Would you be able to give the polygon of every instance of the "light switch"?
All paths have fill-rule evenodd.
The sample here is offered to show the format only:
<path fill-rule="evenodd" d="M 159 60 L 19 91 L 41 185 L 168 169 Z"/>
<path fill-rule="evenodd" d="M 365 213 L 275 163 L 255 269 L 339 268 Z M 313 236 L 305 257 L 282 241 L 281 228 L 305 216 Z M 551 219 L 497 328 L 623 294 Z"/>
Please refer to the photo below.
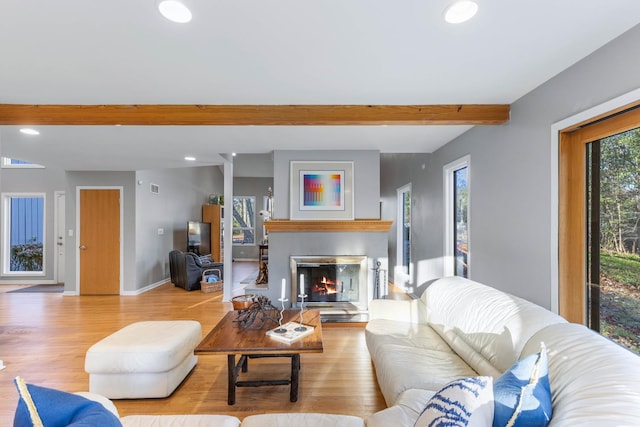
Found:
<path fill-rule="evenodd" d="M 73 237 L 73 229 L 69 229 L 68 232 L 68 237 Z"/>
<path fill-rule="evenodd" d="M 159 235 L 163 235 L 164 233 L 164 229 L 162 228 L 158 228 L 157 230 L 157 234 Z"/>

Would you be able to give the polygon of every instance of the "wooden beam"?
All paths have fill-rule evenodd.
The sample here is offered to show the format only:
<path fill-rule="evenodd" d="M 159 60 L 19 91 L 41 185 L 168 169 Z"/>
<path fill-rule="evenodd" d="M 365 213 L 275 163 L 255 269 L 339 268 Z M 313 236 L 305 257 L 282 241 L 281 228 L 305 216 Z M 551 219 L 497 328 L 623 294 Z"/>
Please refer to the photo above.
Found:
<path fill-rule="evenodd" d="M 233 125 L 237 126 L 248 125 L 273 126 L 334 125 L 498 125 L 509 121 L 510 106 L 506 104 L 484 105 L 480 104 L 440 105 L 48 105 L 0 104 L 0 125 L 185 125 L 189 126 L 210 125 L 214 126 Z"/>

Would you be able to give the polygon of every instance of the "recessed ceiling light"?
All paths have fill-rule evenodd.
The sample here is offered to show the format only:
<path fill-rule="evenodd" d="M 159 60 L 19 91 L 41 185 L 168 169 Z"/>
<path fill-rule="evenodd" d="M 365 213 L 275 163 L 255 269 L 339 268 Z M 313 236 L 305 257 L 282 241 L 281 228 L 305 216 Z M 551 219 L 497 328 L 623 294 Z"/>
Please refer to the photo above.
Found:
<path fill-rule="evenodd" d="M 195 161 L 196 159 L 195 157 L 191 156 L 186 156 L 185 155 L 184 160 L 189 161 Z"/>
<path fill-rule="evenodd" d="M 235 151 L 234 153 L 233 151 L 232 156 L 235 157 L 236 155 Z"/>
<path fill-rule="evenodd" d="M 167 19 L 173 22 L 180 23 L 185 23 L 190 22 L 192 18 L 192 14 L 188 7 L 181 1 L 175 0 L 162 0 L 158 2 L 158 8 L 161 14 Z"/>
<path fill-rule="evenodd" d="M 448 6 L 444 13 L 444 18 L 446 22 L 454 24 L 461 23 L 469 20 L 477 13 L 478 9 L 478 5 L 476 2 L 469 0 L 458 0 Z"/>
<path fill-rule="evenodd" d="M 20 131 L 21 133 L 29 135 L 39 135 L 40 133 L 40 132 L 34 129 L 30 128 L 24 128 L 20 129 Z"/>

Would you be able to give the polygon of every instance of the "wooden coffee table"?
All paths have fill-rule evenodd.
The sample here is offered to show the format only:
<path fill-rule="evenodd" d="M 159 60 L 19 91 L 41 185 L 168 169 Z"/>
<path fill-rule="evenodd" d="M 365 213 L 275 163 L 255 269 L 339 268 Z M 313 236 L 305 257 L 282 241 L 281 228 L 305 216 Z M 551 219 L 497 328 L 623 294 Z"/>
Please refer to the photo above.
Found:
<path fill-rule="evenodd" d="M 323 352 L 322 333 L 319 310 L 304 310 L 303 315 L 303 324 L 314 328 L 313 333 L 289 343 L 279 341 L 266 335 L 267 331 L 277 327 L 275 323 L 269 322 L 261 329 L 243 329 L 235 322 L 237 315 L 236 311 L 228 312 L 225 316 L 201 342 L 195 349 L 195 353 L 201 355 L 227 353 L 228 363 L 228 405 L 235 404 L 236 387 L 251 387 L 281 385 L 290 385 L 290 402 L 296 402 L 298 397 L 298 384 L 301 353 L 318 353 Z M 263 380 L 243 381 L 237 380 L 240 372 L 248 372 L 248 358 L 262 358 L 265 357 L 291 357 L 291 373 L 290 378 L 281 380 Z M 299 320 L 299 310 L 284 310 L 282 324 Z M 241 356 L 236 365 L 236 355 Z"/>

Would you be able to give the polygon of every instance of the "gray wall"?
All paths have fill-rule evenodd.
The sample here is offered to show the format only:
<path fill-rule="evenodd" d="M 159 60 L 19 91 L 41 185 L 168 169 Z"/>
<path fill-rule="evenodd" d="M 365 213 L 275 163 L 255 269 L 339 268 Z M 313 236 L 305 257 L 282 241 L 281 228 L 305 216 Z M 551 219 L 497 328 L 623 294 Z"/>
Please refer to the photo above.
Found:
<path fill-rule="evenodd" d="M 425 244 L 434 246 L 413 259 L 429 262 L 443 253 L 443 196 L 442 169 L 444 165 L 467 154 L 471 157 L 470 180 L 470 232 L 471 278 L 520 296 L 549 308 L 551 307 L 551 244 L 552 240 L 551 213 L 551 128 L 552 124 L 640 87 L 640 57 L 634 54 L 640 44 L 640 25 L 620 37 L 512 104 L 510 122 L 501 126 L 475 127 L 433 154 L 425 176 L 412 168 L 411 180 L 426 182 L 425 199 L 429 202 L 428 214 L 422 221 L 428 224 L 424 238 Z M 394 162 L 394 156 L 383 156 L 383 177 Z"/>
<path fill-rule="evenodd" d="M 380 163 L 381 173 L 381 183 L 382 219 L 394 221 L 388 235 L 389 245 L 389 266 L 397 265 L 396 255 L 397 247 L 397 189 L 410 183 L 412 187 L 411 194 L 412 198 L 411 211 L 412 220 L 411 229 L 411 259 L 414 265 L 410 286 L 423 286 L 413 292 L 419 294 L 426 283 L 442 275 L 443 268 L 442 261 L 442 236 L 436 231 L 442 225 L 434 219 L 434 211 L 440 208 L 442 204 L 434 203 L 433 199 L 433 181 L 430 175 L 432 154 L 420 153 L 422 154 L 382 154 Z M 391 266 L 389 270 L 389 278 L 394 281 L 394 270 Z"/>
<path fill-rule="evenodd" d="M 76 277 L 76 251 L 79 244 L 77 237 L 78 226 L 76 219 L 77 196 L 76 191 L 77 187 L 123 187 L 122 206 L 124 219 L 122 224 L 124 239 L 122 244 L 123 250 L 122 256 L 123 262 L 121 267 L 123 271 L 123 289 L 125 293 L 134 291 L 137 287 L 136 282 L 136 272 L 135 211 L 135 194 L 136 190 L 135 177 L 135 172 L 67 172 L 66 209 L 66 230 L 73 230 L 73 236 L 66 235 L 67 244 L 66 259 L 66 271 L 65 292 L 77 292 L 78 288 Z"/>
<path fill-rule="evenodd" d="M 380 154 L 378 150 L 344 151 L 323 151 L 308 150 L 304 151 L 274 151 L 274 218 L 284 219 L 289 218 L 289 201 L 290 161 L 354 161 L 354 180 L 353 189 L 355 197 L 354 215 L 356 219 L 379 219 L 380 185 L 380 171 L 379 164 Z"/>
<path fill-rule="evenodd" d="M 0 168 L 0 193 L 13 192 L 26 192 L 45 193 L 45 246 L 44 263 L 45 276 L 19 276 L 3 276 L 2 281 L 16 282 L 25 281 L 54 281 L 54 267 L 56 258 L 55 217 L 55 191 L 66 191 L 66 180 L 64 171 L 58 169 L 44 168 L 30 168 L 26 169 L 12 168 Z M 0 255 L 4 256 L 3 250 L 0 246 Z"/>
<path fill-rule="evenodd" d="M 269 288 L 265 293 L 274 302 L 279 298 L 281 278 L 286 278 L 288 286 L 290 285 L 289 256 L 294 255 L 366 255 L 373 258 L 380 258 L 386 268 L 387 233 L 362 233 L 358 232 L 340 233 L 286 233 L 272 233 L 269 237 Z M 289 198 L 290 160 L 306 161 L 354 161 L 354 211 L 356 219 L 378 219 L 380 210 L 380 153 L 374 150 L 358 151 L 310 151 L 275 151 L 274 156 L 274 217 L 282 219 L 289 218 Z"/>
<path fill-rule="evenodd" d="M 223 194 L 223 174 L 217 166 L 182 168 L 147 171 L 137 171 L 136 176 L 136 241 L 136 289 L 166 281 L 170 274 L 168 254 L 172 249 L 187 250 L 187 224 L 189 220 L 202 221 L 202 205 L 207 203 L 209 193 Z M 150 192 L 150 182 L 158 185 L 160 189 L 159 195 Z M 158 234 L 158 229 L 162 229 L 163 234 Z"/>
<path fill-rule="evenodd" d="M 274 168 L 274 164 L 273 153 L 268 153 L 264 154 L 239 154 L 235 156 L 233 160 L 234 168 L 234 177 L 273 178 Z"/>
<path fill-rule="evenodd" d="M 263 217 L 259 215 L 259 211 L 263 209 L 264 199 L 267 193 L 269 187 L 273 188 L 273 178 L 257 178 L 235 177 L 233 182 L 234 186 L 234 195 L 239 196 L 254 196 L 256 199 L 255 213 L 256 217 L 256 231 L 255 240 L 256 244 L 252 245 L 233 246 L 232 254 L 233 260 L 258 260 L 258 246 L 263 240 Z M 236 165 L 234 160 L 234 174 Z"/>
<path fill-rule="evenodd" d="M 124 214 L 123 229 L 123 294 L 135 294 L 147 287 L 162 283 L 169 278 L 168 252 L 173 249 L 186 250 L 186 224 L 188 220 L 202 220 L 201 207 L 207 201 L 209 193 L 222 192 L 223 179 L 218 167 L 207 167 L 185 168 L 150 171 L 128 172 L 67 172 L 67 229 L 77 230 L 76 217 L 76 186 L 123 186 L 123 210 Z M 74 292 L 78 289 L 75 276 L 76 266 L 75 251 L 67 251 L 67 280 L 65 284 L 65 291 Z M 157 196 L 149 192 L 149 183 L 159 184 L 160 192 Z M 69 248 L 77 248 L 75 233 L 73 237 L 67 237 Z M 164 234 L 158 235 L 158 228 L 163 228 Z"/>

